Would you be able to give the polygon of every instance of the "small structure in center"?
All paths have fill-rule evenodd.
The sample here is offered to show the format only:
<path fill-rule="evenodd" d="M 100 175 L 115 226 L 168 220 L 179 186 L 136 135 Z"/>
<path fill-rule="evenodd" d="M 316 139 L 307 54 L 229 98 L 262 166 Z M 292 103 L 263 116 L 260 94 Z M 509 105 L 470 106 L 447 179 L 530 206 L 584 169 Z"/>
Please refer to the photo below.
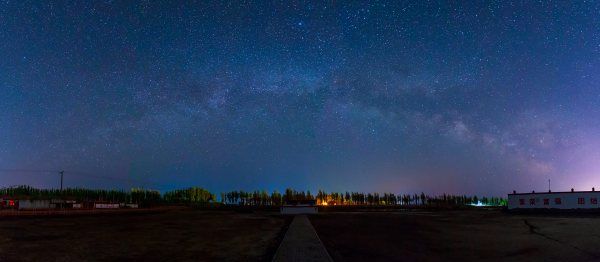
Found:
<path fill-rule="evenodd" d="M 316 205 L 316 201 L 314 200 L 294 200 L 292 201 L 286 201 L 285 203 L 280 209 L 281 214 L 287 215 L 306 214 L 314 214 L 318 213 L 318 208 Z"/>

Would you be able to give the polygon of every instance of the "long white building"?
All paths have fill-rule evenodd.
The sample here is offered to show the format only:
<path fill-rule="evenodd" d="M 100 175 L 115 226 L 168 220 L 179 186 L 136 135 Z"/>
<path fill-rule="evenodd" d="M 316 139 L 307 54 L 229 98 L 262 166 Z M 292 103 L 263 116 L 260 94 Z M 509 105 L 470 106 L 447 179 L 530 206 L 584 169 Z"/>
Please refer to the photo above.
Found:
<path fill-rule="evenodd" d="M 575 191 L 573 190 L 566 192 L 547 192 L 517 193 L 513 191 L 513 193 L 508 195 L 508 209 L 591 209 L 600 208 L 598 200 L 600 199 L 600 191 L 595 191 L 595 188 L 590 191 Z"/>

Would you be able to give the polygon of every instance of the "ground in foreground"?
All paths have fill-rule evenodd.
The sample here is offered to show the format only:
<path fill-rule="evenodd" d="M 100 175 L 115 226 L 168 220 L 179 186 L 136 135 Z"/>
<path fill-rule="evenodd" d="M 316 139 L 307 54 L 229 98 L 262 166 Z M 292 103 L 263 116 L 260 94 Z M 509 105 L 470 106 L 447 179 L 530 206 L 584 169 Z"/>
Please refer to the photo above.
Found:
<path fill-rule="evenodd" d="M 600 261 L 600 252 L 598 245 L 600 238 L 600 216 L 589 215 L 585 216 L 529 215 L 514 215 L 495 210 L 490 211 L 479 210 L 477 211 L 393 212 L 367 212 L 325 213 L 311 216 L 310 219 L 318 234 L 333 259 L 339 261 L 508 261 Z"/>
<path fill-rule="evenodd" d="M 278 244 L 287 221 L 276 213 L 255 212 L 251 213 L 241 213 L 226 211 L 173 210 L 173 211 L 145 214 L 112 214 L 62 217 L 18 218 L 0 220 L 0 261 L 113 261 L 117 260 L 152 261 L 266 261 L 270 260 Z"/>
<path fill-rule="evenodd" d="M 600 215 L 514 215 L 495 210 L 457 211 L 401 211 L 379 212 L 328 212 L 310 216 L 311 223 L 333 259 L 340 261 L 600 261 L 600 251 L 597 244 L 600 240 Z M 160 212 L 102 214 L 56 217 L 17 217 L 0 219 L 0 261 L 120 261 L 124 260 L 145 261 L 270 261 L 283 236 L 291 217 L 283 217 L 275 212 L 204 211 L 187 209 L 177 209 Z"/>

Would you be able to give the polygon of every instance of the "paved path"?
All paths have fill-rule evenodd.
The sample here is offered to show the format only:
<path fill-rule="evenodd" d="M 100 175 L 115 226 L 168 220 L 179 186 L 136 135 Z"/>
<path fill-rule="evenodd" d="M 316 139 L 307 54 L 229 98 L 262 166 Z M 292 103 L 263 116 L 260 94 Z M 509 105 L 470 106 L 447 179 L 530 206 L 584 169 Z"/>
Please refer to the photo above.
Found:
<path fill-rule="evenodd" d="M 296 215 L 286 233 L 282 242 L 275 254 L 272 262 L 286 262 L 290 261 L 294 262 L 307 261 L 324 261 L 331 262 L 332 260 L 306 215 Z"/>

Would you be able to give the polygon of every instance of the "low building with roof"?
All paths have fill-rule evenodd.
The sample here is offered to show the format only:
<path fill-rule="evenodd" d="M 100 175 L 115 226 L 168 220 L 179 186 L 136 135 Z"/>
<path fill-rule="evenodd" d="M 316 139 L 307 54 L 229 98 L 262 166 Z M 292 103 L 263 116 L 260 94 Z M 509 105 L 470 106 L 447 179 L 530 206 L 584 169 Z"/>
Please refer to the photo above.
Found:
<path fill-rule="evenodd" d="M 595 191 L 595 187 L 590 191 L 576 191 L 572 188 L 571 191 L 561 192 L 551 192 L 553 191 L 544 192 L 518 193 L 514 191 L 512 194 L 508 194 L 508 209 L 596 209 L 600 208 L 598 200 L 600 197 L 600 191 Z"/>
<path fill-rule="evenodd" d="M 296 201 L 286 201 L 285 203 L 280 209 L 281 214 L 289 215 L 304 214 L 314 214 L 318 213 L 318 208 L 315 200 L 298 200 Z"/>

